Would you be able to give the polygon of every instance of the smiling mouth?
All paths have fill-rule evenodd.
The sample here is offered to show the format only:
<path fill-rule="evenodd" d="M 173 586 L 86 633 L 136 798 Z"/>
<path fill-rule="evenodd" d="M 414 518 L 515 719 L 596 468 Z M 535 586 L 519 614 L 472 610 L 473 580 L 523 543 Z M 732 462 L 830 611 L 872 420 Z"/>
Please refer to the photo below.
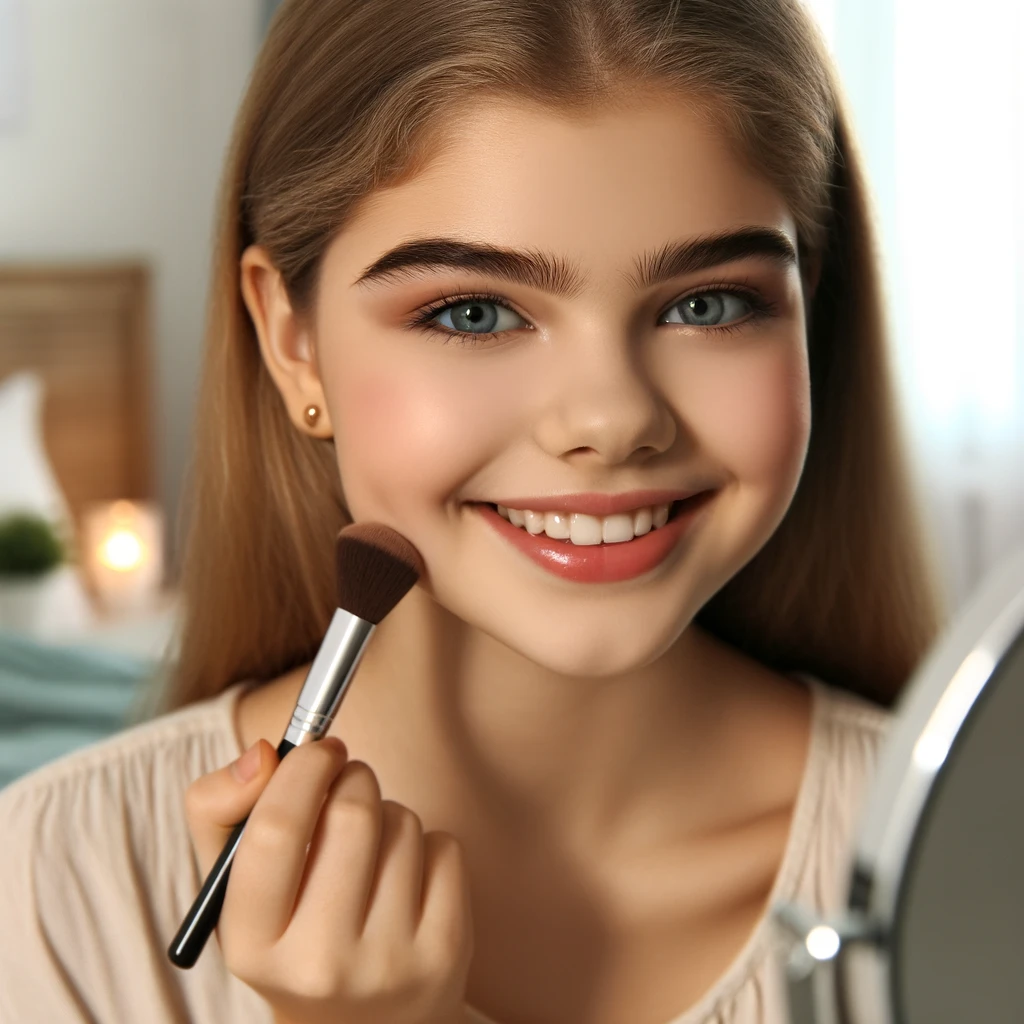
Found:
<path fill-rule="evenodd" d="M 602 517 L 570 512 L 536 512 L 528 510 L 510 510 L 491 502 L 476 503 L 490 508 L 512 525 L 534 536 L 544 534 L 548 539 L 568 545 L 590 546 L 625 543 L 660 529 L 686 511 L 704 502 L 713 492 L 705 491 L 668 504 L 642 507 L 631 511 Z"/>

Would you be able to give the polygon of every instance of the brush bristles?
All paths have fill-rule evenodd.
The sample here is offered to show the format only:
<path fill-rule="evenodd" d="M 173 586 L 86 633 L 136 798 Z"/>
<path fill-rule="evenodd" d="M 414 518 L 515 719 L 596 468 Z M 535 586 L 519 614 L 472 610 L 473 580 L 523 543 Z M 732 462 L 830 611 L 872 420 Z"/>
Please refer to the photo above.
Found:
<path fill-rule="evenodd" d="M 412 543 L 394 529 L 379 523 L 357 523 L 340 530 L 336 546 L 336 572 L 338 607 L 376 625 L 395 607 L 422 575 L 424 568 L 421 557 Z"/>

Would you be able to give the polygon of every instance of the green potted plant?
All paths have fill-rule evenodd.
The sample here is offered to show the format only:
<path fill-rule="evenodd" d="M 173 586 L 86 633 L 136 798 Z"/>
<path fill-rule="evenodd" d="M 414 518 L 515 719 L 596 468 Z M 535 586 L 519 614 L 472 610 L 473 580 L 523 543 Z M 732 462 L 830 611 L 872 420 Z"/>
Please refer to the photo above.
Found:
<path fill-rule="evenodd" d="M 54 525 L 42 516 L 32 512 L 10 512 L 0 516 L 0 626 L 34 632 L 46 610 L 47 595 L 58 570 L 68 560 L 69 548 Z"/>

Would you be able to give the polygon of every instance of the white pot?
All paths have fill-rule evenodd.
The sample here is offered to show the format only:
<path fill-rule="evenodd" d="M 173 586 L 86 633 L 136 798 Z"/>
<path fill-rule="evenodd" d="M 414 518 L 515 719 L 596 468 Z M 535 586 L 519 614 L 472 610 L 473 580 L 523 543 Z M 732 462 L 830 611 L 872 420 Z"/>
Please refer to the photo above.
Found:
<path fill-rule="evenodd" d="M 27 635 L 36 639 L 49 640 L 68 638 L 89 628 L 96 617 L 72 566 L 63 566 L 40 577 L 28 578 L 0 577 L 0 627 Z"/>

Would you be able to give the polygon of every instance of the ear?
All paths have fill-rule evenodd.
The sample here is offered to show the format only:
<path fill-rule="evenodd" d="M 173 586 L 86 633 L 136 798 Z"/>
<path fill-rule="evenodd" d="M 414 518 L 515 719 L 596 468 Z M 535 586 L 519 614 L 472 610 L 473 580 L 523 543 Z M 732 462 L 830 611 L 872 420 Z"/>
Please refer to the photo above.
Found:
<path fill-rule="evenodd" d="M 243 298 L 255 328 L 263 360 L 283 399 L 291 420 L 302 431 L 314 437 L 330 438 L 333 433 L 321 383 L 310 327 L 299 318 L 293 310 L 281 276 L 264 247 L 252 244 L 243 252 L 240 262 L 240 282 Z M 316 406 L 321 414 L 311 427 L 304 412 L 311 405 Z"/>

